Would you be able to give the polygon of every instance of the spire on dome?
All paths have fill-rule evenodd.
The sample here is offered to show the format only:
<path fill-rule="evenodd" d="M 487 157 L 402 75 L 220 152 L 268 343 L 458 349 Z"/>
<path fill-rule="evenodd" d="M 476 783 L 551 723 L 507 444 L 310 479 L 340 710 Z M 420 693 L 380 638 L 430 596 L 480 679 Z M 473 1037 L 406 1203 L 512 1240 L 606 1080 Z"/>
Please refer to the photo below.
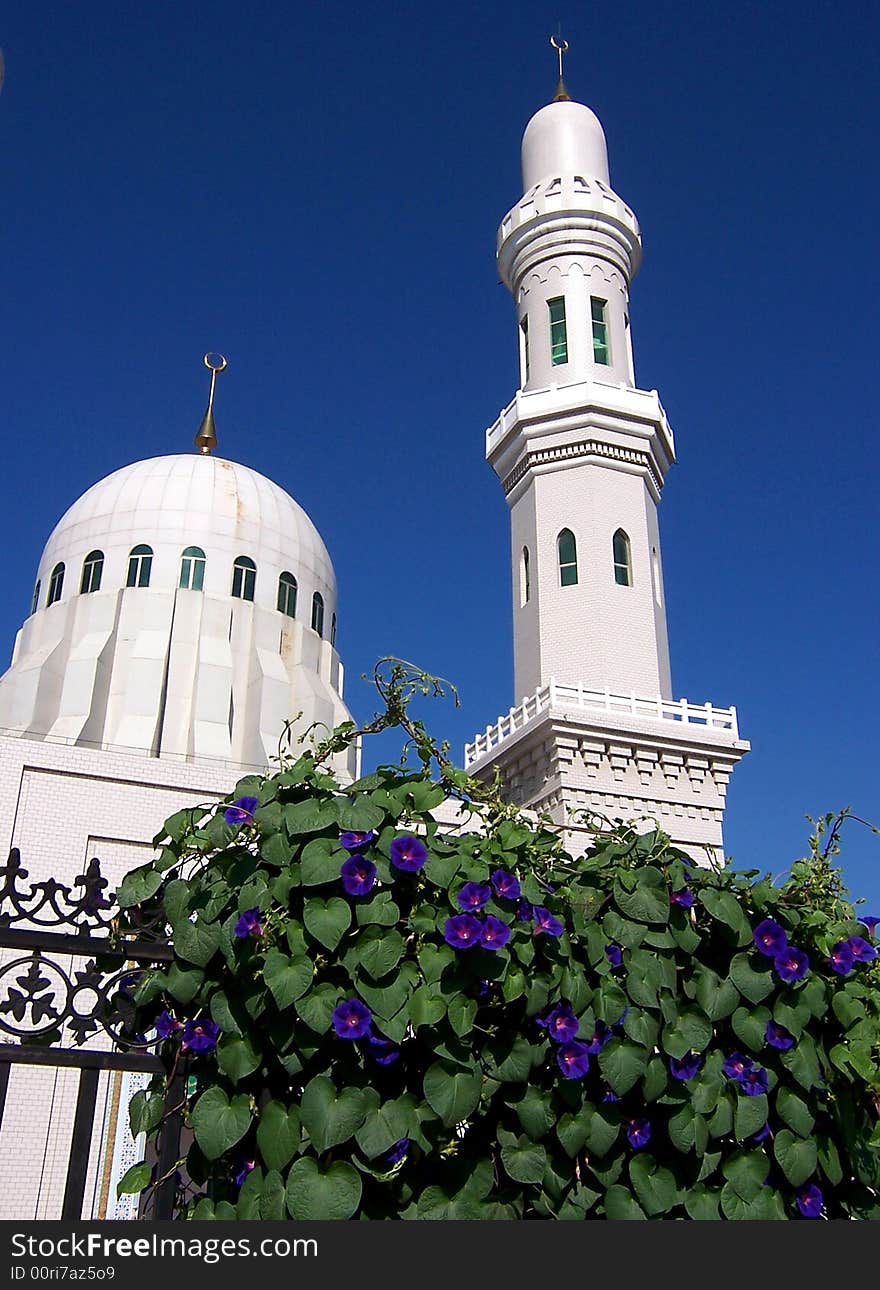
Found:
<path fill-rule="evenodd" d="M 569 43 L 561 37 L 561 33 L 558 30 L 556 35 L 551 35 L 548 41 L 557 52 L 559 73 L 556 89 L 552 102 L 570 101 L 570 96 L 564 81 L 563 72 L 563 58 L 569 47 Z"/>
<path fill-rule="evenodd" d="M 203 455 L 209 455 L 217 445 L 217 439 L 213 414 L 213 404 L 215 391 L 216 375 L 227 367 L 227 359 L 223 355 L 209 352 L 204 355 L 204 364 L 211 372 L 211 379 L 208 404 L 194 441 L 197 447 Z"/>

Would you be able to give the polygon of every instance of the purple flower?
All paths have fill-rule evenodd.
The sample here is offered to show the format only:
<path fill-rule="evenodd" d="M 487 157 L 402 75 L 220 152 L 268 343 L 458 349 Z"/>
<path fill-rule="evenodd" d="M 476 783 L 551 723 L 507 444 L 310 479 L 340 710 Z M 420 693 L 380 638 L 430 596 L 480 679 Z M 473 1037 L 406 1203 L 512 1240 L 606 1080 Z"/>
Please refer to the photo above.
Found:
<path fill-rule="evenodd" d="M 766 1042 L 773 1047 L 781 1051 L 786 1051 L 794 1045 L 795 1039 L 786 1028 L 771 1019 L 766 1025 L 765 1036 Z"/>
<path fill-rule="evenodd" d="M 692 1079 L 701 1068 L 702 1060 L 699 1054 L 691 1052 L 685 1055 L 682 1059 L 670 1058 L 669 1065 L 670 1073 L 676 1080 L 685 1081 Z"/>
<path fill-rule="evenodd" d="M 480 940 L 481 946 L 488 950 L 496 950 L 502 948 L 509 941 L 511 934 L 510 928 L 501 920 L 492 916 L 488 916 L 483 925 Z"/>
<path fill-rule="evenodd" d="M 168 1010 L 164 1010 L 157 1018 L 154 1024 L 157 1033 L 160 1039 L 165 1040 L 169 1039 L 175 1032 L 183 1028 L 182 1023 L 173 1016 Z"/>
<path fill-rule="evenodd" d="M 768 957 L 775 958 L 784 952 L 788 945 L 787 937 L 785 931 L 780 924 L 771 919 L 765 919 L 754 930 L 754 943 L 759 952 Z"/>
<path fill-rule="evenodd" d="M 647 1118 L 632 1118 L 627 1123 L 626 1136 L 632 1147 L 637 1150 L 645 1146 L 651 1137 L 651 1124 Z"/>
<path fill-rule="evenodd" d="M 593 1035 L 588 1045 L 588 1051 L 593 1055 L 597 1055 L 601 1050 L 614 1036 L 612 1028 L 608 1026 L 603 1021 L 597 1020 Z"/>
<path fill-rule="evenodd" d="M 449 917 L 446 921 L 444 931 L 444 938 L 449 945 L 456 949 L 467 949 L 479 944 L 483 931 L 483 922 L 472 914 L 461 914 Z"/>
<path fill-rule="evenodd" d="M 240 939 L 245 939 L 250 936 L 257 938 L 263 935 L 265 930 L 260 909 L 256 907 L 242 913 L 235 924 L 234 937 Z"/>
<path fill-rule="evenodd" d="M 862 963 L 869 962 L 877 958 L 877 949 L 864 939 L 858 936 L 853 936 L 848 939 L 847 943 L 851 951 L 854 961 Z"/>
<path fill-rule="evenodd" d="M 606 957 L 613 968 L 621 966 L 623 960 L 623 956 L 621 948 L 614 944 L 607 944 L 605 948 Z"/>
<path fill-rule="evenodd" d="M 513 875 L 500 869 L 493 872 L 491 876 L 491 882 L 497 897 L 515 900 L 520 898 L 521 890 L 519 880 Z"/>
<path fill-rule="evenodd" d="M 792 983 L 803 979 L 808 974 L 810 962 L 807 954 L 789 945 L 781 953 L 774 958 L 773 967 L 782 980 L 788 983 Z"/>
<path fill-rule="evenodd" d="M 527 900 L 522 898 L 517 901 L 515 912 L 517 920 L 526 922 L 532 919 L 534 912 L 533 905 Z"/>
<path fill-rule="evenodd" d="M 385 1153 L 385 1160 L 389 1165 L 393 1165 L 399 1162 L 407 1155 L 410 1143 L 409 1138 L 404 1138 L 400 1140 Z"/>
<path fill-rule="evenodd" d="M 574 1039 L 578 1032 L 579 1026 L 578 1020 L 569 1004 L 564 1002 L 554 1007 L 548 1015 L 545 1024 L 550 1038 L 555 1042 L 561 1044 L 567 1044 Z"/>
<path fill-rule="evenodd" d="M 584 1044 L 576 1042 L 570 1042 L 560 1046 L 556 1051 L 557 1064 L 565 1077 L 571 1079 L 583 1078 L 589 1070 L 590 1058 L 587 1048 Z"/>
<path fill-rule="evenodd" d="M 694 900 L 694 896 L 689 888 L 685 887 L 676 891 L 670 892 L 670 902 L 679 906 L 685 909 L 689 909 L 693 906 Z"/>
<path fill-rule="evenodd" d="M 209 1020 L 194 1020 L 190 1019 L 184 1024 L 181 1046 L 182 1050 L 197 1054 L 206 1054 L 215 1050 L 220 1032 L 219 1025 Z"/>
<path fill-rule="evenodd" d="M 335 1032 L 338 1037 L 353 1040 L 361 1038 L 369 1032 L 372 1021 L 372 1015 L 370 1010 L 363 1002 L 356 998 L 351 998 L 339 1004 L 333 1011 L 332 1018 Z"/>
<path fill-rule="evenodd" d="M 426 862 L 428 853 L 424 844 L 416 837 L 412 835 L 404 835 L 394 838 L 390 845 L 390 859 L 395 868 L 405 872 L 416 872 L 422 869 Z"/>
<path fill-rule="evenodd" d="M 847 975 L 852 971 L 854 964 L 854 957 L 853 952 L 848 941 L 841 941 L 834 946 L 829 957 L 829 963 L 834 972 L 840 975 Z"/>
<path fill-rule="evenodd" d="M 602 1103 L 617 1103 L 620 1097 L 609 1088 L 605 1090 L 602 1099 Z"/>
<path fill-rule="evenodd" d="M 492 895 L 491 887 L 487 884 L 481 884 L 474 882 L 467 882 L 459 891 L 456 897 L 459 908 L 468 913 L 474 913 L 482 910 Z"/>
<path fill-rule="evenodd" d="M 375 835 L 373 829 L 365 832 L 353 831 L 348 831 L 341 833 L 339 840 L 343 848 L 351 853 L 360 851 L 364 849 L 374 841 Z"/>
<path fill-rule="evenodd" d="M 226 809 L 224 813 L 224 819 L 227 824 L 232 825 L 253 822 L 253 814 L 259 804 L 256 797 L 245 796 L 237 799 L 233 806 Z"/>
<path fill-rule="evenodd" d="M 759 1067 L 755 1067 L 744 1073 L 738 1080 L 739 1087 L 746 1096 L 756 1096 L 768 1092 L 768 1076 L 766 1070 Z"/>
<path fill-rule="evenodd" d="M 761 1143 L 773 1136 L 769 1126 L 769 1122 L 765 1122 L 762 1128 L 753 1136 L 752 1140 L 757 1143 Z"/>
<path fill-rule="evenodd" d="M 379 1035 L 371 1034 L 368 1037 L 370 1055 L 378 1065 L 385 1066 L 392 1064 L 400 1057 L 400 1047 L 391 1040 Z"/>
<path fill-rule="evenodd" d="M 873 916 L 866 916 L 859 919 L 859 922 L 868 929 L 869 935 L 873 938 L 877 924 L 880 923 L 880 918 Z"/>
<path fill-rule="evenodd" d="M 739 1080 L 753 1069 L 754 1064 L 751 1058 L 739 1052 L 734 1052 L 724 1060 L 722 1068 L 724 1074 L 727 1078 Z"/>
<path fill-rule="evenodd" d="M 534 924 L 533 935 L 545 934 L 555 937 L 561 937 L 564 931 L 564 925 L 559 919 L 552 915 L 547 908 L 539 906 L 534 906 L 533 911 Z"/>
<path fill-rule="evenodd" d="M 347 894 L 354 896 L 363 896 L 370 892 L 375 884 L 376 876 L 376 865 L 360 855 L 352 855 L 341 865 L 340 874 L 343 887 Z"/>
<path fill-rule="evenodd" d="M 814 1184 L 801 1187 L 796 1196 L 797 1207 L 804 1218 L 820 1218 L 822 1209 L 823 1199 L 821 1190 Z"/>
<path fill-rule="evenodd" d="M 243 1159 L 240 1163 L 238 1168 L 233 1177 L 236 1185 L 240 1187 L 244 1182 L 249 1173 L 255 1168 L 256 1162 L 254 1159 Z"/>

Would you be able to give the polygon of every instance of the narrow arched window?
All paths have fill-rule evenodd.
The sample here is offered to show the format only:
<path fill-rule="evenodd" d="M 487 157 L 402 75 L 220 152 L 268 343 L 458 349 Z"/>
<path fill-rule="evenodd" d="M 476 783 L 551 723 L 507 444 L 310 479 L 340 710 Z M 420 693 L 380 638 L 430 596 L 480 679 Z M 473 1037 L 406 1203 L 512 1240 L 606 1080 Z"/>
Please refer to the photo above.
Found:
<path fill-rule="evenodd" d="M 334 612 L 331 616 L 331 623 L 330 640 L 331 646 L 335 646 L 336 639 L 337 621 L 336 613 Z"/>
<path fill-rule="evenodd" d="M 152 548 L 147 545 L 139 544 L 130 551 L 126 584 L 128 588 L 137 587 L 142 588 L 149 587 L 153 554 Z"/>
<path fill-rule="evenodd" d="M 39 578 L 36 582 L 33 594 L 31 609 L 30 611 L 31 615 L 37 611 L 41 587 L 41 582 Z"/>
<path fill-rule="evenodd" d="M 614 572 L 615 581 L 618 585 L 631 586 L 633 582 L 632 575 L 631 550 L 628 536 L 622 529 L 618 529 L 613 535 L 613 550 Z"/>
<path fill-rule="evenodd" d="M 233 569 L 232 596 L 248 601 L 254 601 L 255 589 L 256 565 L 249 557 L 239 555 L 234 562 Z"/>
<path fill-rule="evenodd" d="M 179 585 L 180 589 L 189 589 L 202 592 L 206 563 L 206 557 L 204 551 L 196 546 L 189 546 L 182 552 Z"/>
<path fill-rule="evenodd" d="M 290 573 L 284 570 L 279 577 L 277 603 L 277 609 L 288 617 L 295 618 L 297 594 L 297 579 Z"/>
<path fill-rule="evenodd" d="M 322 596 L 316 591 L 313 596 L 312 604 L 311 625 L 312 629 L 316 631 L 319 636 L 323 637 L 324 613 L 324 604 Z"/>
<path fill-rule="evenodd" d="M 60 600 L 62 593 L 65 570 L 65 564 L 62 562 L 56 565 L 52 571 L 50 578 L 46 604 L 48 607 Z"/>
<path fill-rule="evenodd" d="M 85 558 L 83 564 L 80 589 L 82 595 L 100 590 L 104 558 L 103 552 L 99 550 L 93 550 Z"/>
<path fill-rule="evenodd" d="M 528 548 L 524 546 L 522 550 L 521 565 L 521 607 L 528 603 L 530 596 L 530 558 Z"/>
<path fill-rule="evenodd" d="M 560 583 L 561 586 L 568 586 L 577 584 L 578 580 L 577 553 L 575 536 L 570 529 L 563 529 L 558 536 L 557 543 Z"/>

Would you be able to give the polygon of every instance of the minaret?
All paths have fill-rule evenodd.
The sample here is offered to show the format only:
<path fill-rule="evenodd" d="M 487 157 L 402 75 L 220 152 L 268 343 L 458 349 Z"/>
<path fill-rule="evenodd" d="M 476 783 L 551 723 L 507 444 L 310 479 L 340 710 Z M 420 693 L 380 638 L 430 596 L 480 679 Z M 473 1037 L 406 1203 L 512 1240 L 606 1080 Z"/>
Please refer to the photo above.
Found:
<path fill-rule="evenodd" d="M 561 72 L 567 42 L 551 37 L 560 59 L 555 99 L 531 118 L 522 139 L 523 196 L 504 218 L 497 236 L 497 267 L 515 302 L 520 356 L 520 389 L 487 433 L 486 455 L 504 490 L 510 508 L 516 707 L 466 749 L 466 763 L 476 774 L 500 768 L 510 798 L 552 812 L 559 823 L 572 825 L 585 810 L 626 818 L 655 819 L 683 845 L 720 851 L 724 791 L 730 771 L 749 746 L 738 739 L 735 710 L 672 700 L 657 508 L 666 474 L 675 459 L 673 435 L 656 391 L 640 390 L 635 383 L 629 291 L 641 260 L 641 235 L 634 212 L 611 188 L 604 129 L 591 109 L 570 99 Z"/>

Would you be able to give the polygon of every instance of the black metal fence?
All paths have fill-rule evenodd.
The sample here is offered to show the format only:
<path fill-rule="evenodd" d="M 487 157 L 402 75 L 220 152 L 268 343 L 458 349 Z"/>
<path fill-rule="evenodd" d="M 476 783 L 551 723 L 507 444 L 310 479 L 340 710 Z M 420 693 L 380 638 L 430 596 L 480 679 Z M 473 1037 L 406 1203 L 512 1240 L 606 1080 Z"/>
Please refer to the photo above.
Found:
<path fill-rule="evenodd" d="M 0 967 L 0 1035 L 12 1038 L 0 1044 L 0 1126 L 3 1118 L 11 1069 L 16 1064 L 78 1069 L 79 1077 L 61 1214 L 61 1219 L 78 1219 L 82 1216 L 101 1072 L 164 1073 L 165 1067 L 147 1037 L 135 1033 L 133 995 L 139 979 L 152 967 L 172 961 L 174 952 L 163 938 L 147 929 L 123 940 L 112 934 L 119 911 L 95 858 L 69 887 L 52 878 L 27 885 L 28 871 L 22 867 L 19 849 L 12 849 L 6 866 L 0 866 L 0 949 L 20 952 Z M 164 1220 L 172 1216 L 175 1187 L 175 1164 L 179 1155 L 183 1078 L 177 1077 L 167 1091 L 165 1117 L 159 1142 L 149 1211 L 138 1216 Z"/>

